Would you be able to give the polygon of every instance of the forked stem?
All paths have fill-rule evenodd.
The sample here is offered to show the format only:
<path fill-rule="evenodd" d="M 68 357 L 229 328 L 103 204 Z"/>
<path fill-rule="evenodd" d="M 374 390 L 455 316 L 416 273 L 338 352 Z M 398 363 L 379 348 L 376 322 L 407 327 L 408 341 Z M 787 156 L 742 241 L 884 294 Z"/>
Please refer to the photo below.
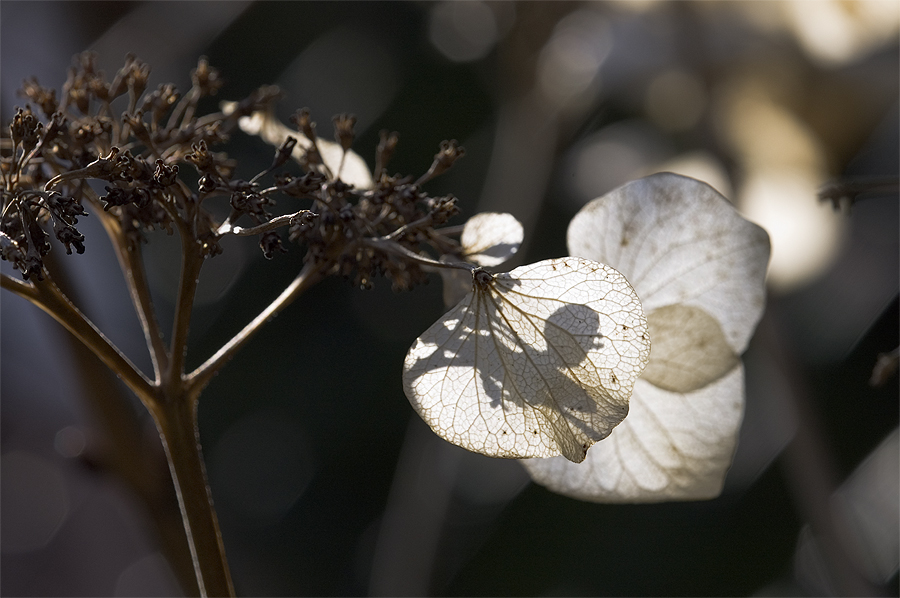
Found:
<path fill-rule="evenodd" d="M 24 282 L 4 274 L 0 278 L 2 287 L 30 301 L 50 315 L 74 335 L 125 382 L 149 409 L 153 391 L 153 383 L 111 342 L 99 330 L 68 298 L 52 281 L 47 275 L 43 281 Z"/>
<path fill-rule="evenodd" d="M 185 382 L 190 391 L 199 393 L 212 378 L 261 327 L 267 321 L 281 311 L 302 293 L 321 279 L 327 266 L 319 265 L 311 262 L 306 264 L 297 276 L 274 301 L 261 312 L 238 333 L 205 362 L 185 378 Z"/>
<path fill-rule="evenodd" d="M 166 387 L 150 381 L 87 319 L 47 276 L 44 281 L 27 283 L 3 274 L 0 278 L 3 287 L 27 299 L 45 311 L 72 333 L 126 383 L 148 409 L 153 417 L 161 437 L 182 515 L 186 535 L 201 596 L 233 596 L 234 592 L 219 528 L 210 493 L 198 438 L 197 417 L 197 403 L 202 386 L 189 387 L 186 382 Z"/>

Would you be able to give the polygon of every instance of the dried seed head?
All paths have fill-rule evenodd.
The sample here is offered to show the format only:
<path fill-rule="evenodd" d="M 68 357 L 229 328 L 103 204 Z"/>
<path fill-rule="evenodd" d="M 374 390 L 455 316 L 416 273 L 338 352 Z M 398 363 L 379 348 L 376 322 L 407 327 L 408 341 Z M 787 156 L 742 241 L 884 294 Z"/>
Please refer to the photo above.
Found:
<path fill-rule="evenodd" d="M 82 72 L 86 78 L 93 75 L 97 75 L 95 64 L 97 56 L 96 52 L 86 51 L 76 55 L 76 61 Z"/>
<path fill-rule="evenodd" d="M 63 225 L 58 224 L 58 221 L 54 220 L 54 231 L 57 238 L 65 247 L 67 254 L 71 255 L 72 251 L 72 246 L 74 246 L 78 254 L 84 254 L 85 248 L 83 241 L 85 237 L 72 225 L 67 224 Z"/>
<path fill-rule="evenodd" d="M 45 116 L 49 118 L 58 109 L 58 102 L 55 89 L 45 88 L 40 85 L 35 77 L 32 77 L 23 81 L 23 86 L 19 94 L 27 98 L 32 102 L 40 107 Z"/>
<path fill-rule="evenodd" d="M 432 221 L 434 226 L 439 226 L 444 224 L 452 217 L 456 215 L 460 212 L 456 198 L 451 195 L 444 197 L 434 198 L 430 201 Z"/>
<path fill-rule="evenodd" d="M 123 94 L 127 91 L 132 69 L 132 65 L 135 59 L 134 55 L 129 53 L 125 58 L 125 63 L 123 67 L 119 69 L 109 87 L 108 93 L 110 101 Z"/>
<path fill-rule="evenodd" d="M 465 151 L 463 147 L 458 145 L 457 141 L 455 139 L 441 142 L 439 152 L 435 155 L 434 160 L 438 168 L 436 169 L 435 176 L 450 168 L 457 160 L 465 155 Z"/>
<path fill-rule="evenodd" d="M 376 178 L 382 178 L 382 172 L 392 157 L 398 142 L 399 138 L 396 132 L 389 133 L 385 130 L 380 130 L 380 140 L 377 147 L 376 154 L 376 168 L 375 172 Z"/>
<path fill-rule="evenodd" d="M 194 165 L 197 170 L 202 174 L 215 173 L 215 165 L 213 157 L 209 151 L 206 142 L 202 140 L 198 143 L 191 145 L 192 152 L 185 155 L 185 159 L 189 162 Z"/>
<path fill-rule="evenodd" d="M 297 143 L 297 139 L 293 137 L 288 137 L 280 147 L 276 150 L 276 154 L 272 164 L 271 169 L 275 169 L 280 167 L 287 163 L 290 158 Z"/>
<path fill-rule="evenodd" d="M 32 150 L 37 144 L 43 132 L 43 126 L 34 115 L 31 110 L 27 105 L 25 109 L 18 108 L 13 120 L 9 126 L 11 138 L 15 145 L 22 144 L 26 154 Z"/>
<path fill-rule="evenodd" d="M 351 114 L 340 114 L 333 118 L 335 133 L 335 140 L 340 144 L 344 151 L 349 150 L 352 145 L 354 138 L 354 128 L 357 118 Z"/>
<path fill-rule="evenodd" d="M 203 193 L 209 193 L 216 189 L 216 183 L 214 179 L 208 175 L 205 175 L 199 178 L 198 185 L 198 189 Z"/>
<path fill-rule="evenodd" d="M 269 231 L 261 235 L 259 243 L 266 259 L 273 259 L 276 253 L 286 253 L 287 251 L 283 246 L 280 237 L 276 231 Z"/>
<path fill-rule="evenodd" d="M 177 180 L 177 176 L 179 169 L 178 165 L 167 166 L 161 158 L 156 161 L 156 169 L 153 176 L 153 181 L 162 187 L 167 187 L 174 184 Z"/>
<path fill-rule="evenodd" d="M 140 97 L 146 89 L 150 71 L 150 66 L 135 59 L 130 64 L 130 70 L 127 76 L 127 84 L 130 91 L 136 98 Z"/>
<path fill-rule="evenodd" d="M 139 111 L 145 113 L 150 113 L 153 124 L 159 122 L 167 111 L 178 101 L 179 97 L 177 90 L 173 84 L 161 84 L 151 93 L 146 95 Z"/>
<path fill-rule="evenodd" d="M 195 88 L 199 89 L 202 96 L 215 95 L 224 83 L 217 69 L 210 67 L 206 57 L 200 57 L 197 68 L 191 71 L 192 82 Z"/>
<path fill-rule="evenodd" d="M 298 131 L 308 138 L 310 141 L 315 142 L 316 137 L 315 130 L 315 124 L 311 119 L 310 113 L 308 108 L 304 108 L 297 111 L 289 120 L 297 127 Z"/>
<path fill-rule="evenodd" d="M 441 174 L 450 168 L 457 160 L 465 155 L 465 151 L 463 147 L 459 146 L 457 140 L 441 141 L 439 152 L 434 156 L 434 160 L 428 171 L 417 181 L 417 184 L 421 184 Z"/>

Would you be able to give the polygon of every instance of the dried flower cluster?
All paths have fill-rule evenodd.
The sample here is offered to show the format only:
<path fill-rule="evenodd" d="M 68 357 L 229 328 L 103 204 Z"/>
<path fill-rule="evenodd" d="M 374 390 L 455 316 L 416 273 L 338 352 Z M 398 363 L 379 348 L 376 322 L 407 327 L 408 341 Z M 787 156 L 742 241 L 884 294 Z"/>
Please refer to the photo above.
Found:
<path fill-rule="evenodd" d="M 148 91 L 149 67 L 130 55 L 110 83 L 95 66 L 95 57 L 90 52 L 77 57 L 58 101 L 56 91 L 27 80 L 21 93 L 30 102 L 11 119 L 9 138 L 0 138 L 0 256 L 20 272 L 25 281 L 0 273 L 3 288 L 28 299 L 55 318 L 122 379 L 152 414 L 164 446 L 190 550 L 191 570 L 201 595 L 234 595 L 233 587 L 197 441 L 197 402 L 207 383 L 272 315 L 326 275 L 341 274 L 363 288 L 370 288 L 376 275 L 386 275 L 398 291 L 426 281 L 424 268 L 445 265 L 433 258 L 463 254 L 457 227 L 438 229 L 459 211 L 454 196 L 431 197 L 421 185 L 448 169 L 464 152 L 454 141 L 443 142 L 428 171 L 418 177 L 388 174 L 385 167 L 397 145 L 397 134 L 383 133 L 377 149 L 374 177 L 363 159 L 352 150 L 355 118 L 347 114 L 334 117 L 335 141 L 318 138 L 310 113 L 302 109 L 293 116 L 294 131 L 274 122 L 272 105 L 282 95 L 277 87 L 261 87 L 241 102 L 222 102 L 218 112 L 198 116 L 201 99 L 217 94 L 224 82 L 202 57 L 192 73 L 192 86 L 183 97 L 172 84 Z M 285 250 L 282 237 L 306 247 L 304 268 L 276 299 L 192 372 L 185 368 L 193 303 L 203 262 L 223 251 L 220 241 L 226 235 L 255 236 L 267 259 Z M 79 216 L 98 217 L 112 242 L 150 351 L 153 373 L 144 373 L 89 320 L 56 284 L 46 257 L 52 248 L 51 232 L 67 251 L 82 253 L 90 244 L 77 228 Z M 166 338 L 153 304 L 140 251 L 148 233 L 160 229 L 177 234 L 181 242 L 180 277 L 171 332 Z M 250 134 L 257 123 L 277 133 L 275 156 L 271 166 L 247 180 L 238 177 L 236 161 L 214 150 L 237 127 Z M 174 559 L 185 559 L 181 543 L 170 547 Z M 290 208 L 276 210 L 276 199 L 290 202 Z M 98 395 L 99 404 L 117 399 Z"/>
<path fill-rule="evenodd" d="M 422 243 L 430 245 L 439 255 L 453 251 L 459 244 L 434 228 L 444 224 L 459 211 L 454 196 L 431 197 L 421 190 L 421 183 L 431 178 L 444 162 L 452 162 L 462 155 L 462 149 L 453 142 L 444 142 L 428 173 L 415 182 L 411 176 L 388 176 L 383 168 L 372 189 L 356 189 L 338 179 L 331 180 L 313 170 L 300 179 L 281 177 L 278 183 L 285 193 L 293 192 L 313 200 L 311 211 L 293 219 L 290 230 L 290 240 L 304 243 L 308 246 L 307 260 L 314 260 L 323 265 L 334 263 L 338 272 L 361 288 L 371 288 L 373 279 L 379 275 L 386 275 L 392 282 L 395 290 L 405 290 L 428 280 L 421 266 L 410 253 L 416 252 Z M 378 149 L 378 164 L 386 164 L 396 143 L 396 137 L 384 135 Z M 336 122 L 336 137 L 345 151 L 349 148 L 346 120 L 339 118 Z M 303 112 L 296 120 L 303 122 Z"/>
<path fill-rule="evenodd" d="M 86 205 L 112 215 L 130 247 L 143 242 L 148 231 L 177 227 L 204 259 L 222 252 L 218 240 L 225 234 L 256 235 L 267 259 L 284 250 L 278 227 L 289 226 L 289 240 L 308 246 L 307 258 L 323 274 L 339 273 L 366 289 L 377 275 L 388 275 L 395 289 L 407 289 L 426 280 L 417 256 L 423 242 L 440 254 L 454 253 L 459 243 L 435 229 L 458 212 L 455 197 L 429 197 L 420 185 L 447 169 L 464 151 L 453 142 L 444 142 L 427 173 L 418 178 L 387 174 L 385 167 L 397 144 L 397 135 L 384 133 L 377 150 L 375 179 L 370 188 L 355 187 L 341 179 L 341 170 L 354 138 L 354 117 L 342 114 L 333 119 L 340 157 L 337 168 L 322 156 L 334 145 L 318 138 L 309 111 L 299 110 L 292 120 L 298 133 L 278 147 L 272 166 L 249 180 L 235 178 L 236 163 L 210 148 L 225 141 L 240 119 L 266 110 L 281 94 L 277 87 L 266 86 L 221 112 L 198 117 L 196 112 L 200 99 L 217 93 L 224 81 L 202 57 L 192 75 L 192 88 L 182 97 L 171 83 L 148 92 L 149 67 L 130 55 L 110 83 L 95 67 L 95 57 L 87 52 L 77 57 L 58 102 L 55 90 L 43 87 L 35 80 L 26 81 L 21 92 L 43 115 L 36 115 L 30 106 L 18 110 L 10 126 L 10 140 L 3 139 L 0 238 L 3 259 L 11 262 L 26 279 L 43 280 L 43 258 L 50 250 L 49 228 L 68 251 L 85 251 L 84 237 L 76 228 L 78 216 L 87 216 Z M 282 216 L 273 215 L 278 196 L 307 200 L 307 207 Z M 228 198 L 232 213 L 219 223 L 203 204 L 214 198 Z M 300 140 L 299 162 L 305 173 L 281 172 Z M 200 177 L 185 177 L 178 170 L 184 165 L 194 166 Z M 99 193 L 85 182 L 90 179 L 103 181 L 106 193 Z M 274 183 L 265 187 L 260 180 L 271 173 Z M 251 226 L 235 226 L 241 218 Z"/>

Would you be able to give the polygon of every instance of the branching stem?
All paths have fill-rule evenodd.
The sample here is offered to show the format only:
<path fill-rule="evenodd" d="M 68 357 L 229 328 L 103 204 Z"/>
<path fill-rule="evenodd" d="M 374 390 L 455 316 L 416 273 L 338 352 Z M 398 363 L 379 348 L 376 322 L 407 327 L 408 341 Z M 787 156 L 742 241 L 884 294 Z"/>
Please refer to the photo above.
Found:
<path fill-rule="evenodd" d="M 51 190 L 59 184 L 65 181 L 77 179 L 90 178 L 96 174 L 96 170 L 89 165 L 85 168 L 63 172 L 55 176 L 43 186 L 45 190 Z"/>
<path fill-rule="evenodd" d="M 126 238 L 119 221 L 101 208 L 99 199 L 91 189 L 85 188 L 85 192 L 92 204 L 113 245 L 137 315 L 141 325 L 150 353 L 156 384 L 160 383 L 162 372 L 168 367 L 169 355 L 163 339 L 152 301 L 143 263 L 140 244 L 130 244 Z"/>
<path fill-rule="evenodd" d="M 213 355 L 186 377 L 185 382 L 190 392 L 198 392 L 207 385 L 212 378 L 257 331 L 261 328 L 264 323 L 273 317 L 297 298 L 302 293 L 321 279 L 328 268 L 322 265 L 310 262 L 306 264 L 299 274 L 291 283 L 277 298 Z"/>
<path fill-rule="evenodd" d="M 154 393 L 153 383 L 109 340 L 95 326 L 62 292 L 47 276 L 44 280 L 27 283 L 4 274 L 0 280 L 2 287 L 32 302 L 54 318 L 75 336 L 123 380 L 151 411 Z"/>
<path fill-rule="evenodd" d="M 311 213 L 311 210 L 301 210 L 294 213 L 275 217 L 268 221 L 253 227 L 241 227 L 232 225 L 230 220 L 226 220 L 217 231 L 218 235 L 232 234 L 238 236 L 254 236 L 280 227 L 286 225 L 291 224 L 292 220 L 306 213 Z"/>
<path fill-rule="evenodd" d="M 191 239 L 186 239 L 182 235 L 182 243 L 187 246 L 183 248 L 182 265 L 169 352 L 170 357 L 169 362 L 164 378 L 164 383 L 173 388 L 180 386 L 183 376 L 191 314 L 203 260 L 196 249 L 190 246 L 195 242 Z"/>
<path fill-rule="evenodd" d="M 420 264 L 437 268 L 462 269 L 460 270 L 473 271 L 479 267 L 475 264 L 464 262 L 441 262 L 419 254 L 412 251 L 387 237 L 363 239 L 361 242 L 366 245 L 387 252 L 402 256 Z"/>

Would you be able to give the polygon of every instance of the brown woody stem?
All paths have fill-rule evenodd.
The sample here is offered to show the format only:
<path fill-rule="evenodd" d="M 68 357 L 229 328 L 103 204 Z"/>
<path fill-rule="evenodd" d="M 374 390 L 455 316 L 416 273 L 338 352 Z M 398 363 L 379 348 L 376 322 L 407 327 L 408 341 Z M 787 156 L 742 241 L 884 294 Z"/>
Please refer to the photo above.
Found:
<path fill-rule="evenodd" d="M 4 274 L 1 279 L 2 287 L 32 302 L 54 318 L 75 336 L 123 380 L 149 408 L 154 391 L 152 382 L 114 345 L 94 325 L 62 292 L 47 276 L 45 280 L 26 283 Z"/>
<path fill-rule="evenodd" d="M 182 516 L 201 596 L 235 596 L 221 535 L 208 484 L 199 441 L 197 422 L 197 393 L 164 399 L 154 416 L 166 453 Z"/>

